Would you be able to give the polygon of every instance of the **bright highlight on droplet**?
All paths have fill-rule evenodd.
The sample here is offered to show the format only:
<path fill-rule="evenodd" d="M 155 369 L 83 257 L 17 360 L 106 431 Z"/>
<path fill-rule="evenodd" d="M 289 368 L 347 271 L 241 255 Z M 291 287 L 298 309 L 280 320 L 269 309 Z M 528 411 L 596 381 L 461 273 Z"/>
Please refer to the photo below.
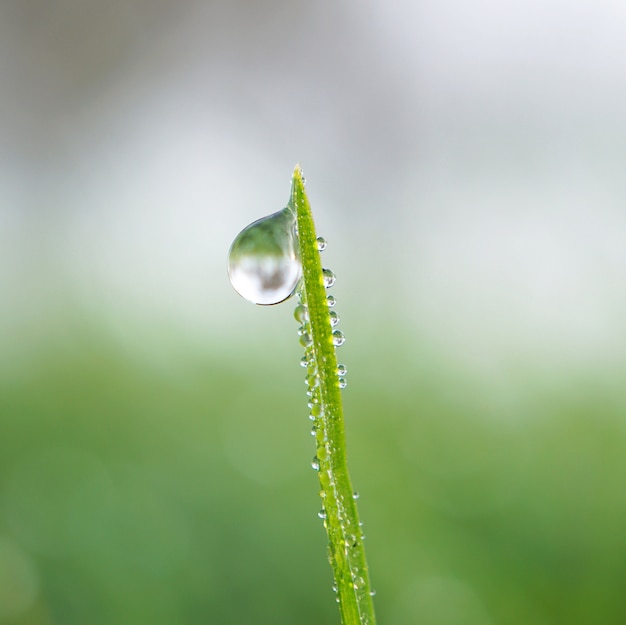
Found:
<path fill-rule="evenodd" d="M 295 291 L 302 273 L 296 229 L 296 217 L 288 207 L 273 214 L 253 222 L 238 234 L 230 248 L 228 259 L 228 273 L 232 285 L 239 294 L 250 302 L 261 305 L 270 305 L 279 303 L 289 298 Z"/>

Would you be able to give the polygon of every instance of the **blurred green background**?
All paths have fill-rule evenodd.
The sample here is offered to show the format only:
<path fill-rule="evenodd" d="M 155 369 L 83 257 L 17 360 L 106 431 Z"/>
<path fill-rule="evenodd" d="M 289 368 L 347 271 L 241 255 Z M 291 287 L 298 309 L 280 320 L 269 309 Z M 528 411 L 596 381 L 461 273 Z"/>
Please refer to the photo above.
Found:
<path fill-rule="evenodd" d="M 360 503 L 380 623 L 416 625 L 623 625 L 626 621 L 626 220 L 623 164 L 626 158 L 625 8 L 618 2 L 410 2 L 221 2 L 146 0 L 8 0 L 0 8 L 0 624 L 4 625 L 338 624 L 315 475 L 309 466 L 314 452 L 292 304 L 257 308 L 238 298 L 226 280 L 226 253 L 234 235 L 248 223 L 285 206 L 294 162 L 302 161 L 319 232 L 330 242 L 322 259 L 339 277 L 333 289 L 347 342 L 338 353 L 349 369 L 345 403 L 350 467 Z"/>

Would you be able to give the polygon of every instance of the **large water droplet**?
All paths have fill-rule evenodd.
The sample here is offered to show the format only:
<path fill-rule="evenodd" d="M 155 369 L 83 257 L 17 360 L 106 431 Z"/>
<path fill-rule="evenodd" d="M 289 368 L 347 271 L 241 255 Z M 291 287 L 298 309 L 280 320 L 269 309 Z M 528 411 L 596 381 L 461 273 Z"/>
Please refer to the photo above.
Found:
<path fill-rule="evenodd" d="M 232 285 L 239 294 L 250 302 L 261 305 L 277 304 L 288 298 L 294 293 L 301 276 L 301 265 L 298 254 L 298 243 L 295 231 L 296 221 L 295 215 L 288 207 L 273 214 L 253 222 L 238 234 L 230 248 L 228 260 L 228 273 Z"/>

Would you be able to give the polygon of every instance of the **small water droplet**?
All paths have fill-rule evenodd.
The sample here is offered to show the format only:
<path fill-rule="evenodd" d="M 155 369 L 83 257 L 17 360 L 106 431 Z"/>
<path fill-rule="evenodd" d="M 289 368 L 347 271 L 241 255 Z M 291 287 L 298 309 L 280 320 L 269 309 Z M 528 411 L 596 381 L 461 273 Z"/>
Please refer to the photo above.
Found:
<path fill-rule="evenodd" d="M 338 592 L 338 588 L 336 584 L 333 584 L 332 586 L 332 590 L 335 594 L 336 593 Z"/>
<path fill-rule="evenodd" d="M 329 269 L 324 268 L 322 270 L 324 286 L 329 289 L 335 283 L 336 279 L 335 274 Z"/>
<path fill-rule="evenodd" d="M 310 407 L 311 414 L 313 417 L 317 417 L 321 415 L 322 413 L 322 407 L 321 403 L 317 402 L 312 404 Z"/>
<path fill-rule="evenodd" d="M 308 358 L 305 356 L 303 356 L 300 361 L 300 365 L 305 368 L 307 368 L 309 364 Z"/>
<path fill-rule="evenodd" d="M 315 374 L 308 375 L 305 380 L 305 382 L 309 388 L 312 388 L 318 385 L 320 380 L 318 375 L 314 373 Z"/>
<path fill-rule="evenodd" d="M 327 246 L 327 242 L 326 241 L 323 237 L 320 236 L 316 238 L 317 248 L 320 252 L 325 250 Z"/>
<path fill-rule="evenodd" d="M 315 426 L 313 426 L 310 432 L 311 436 L 315 437 L 317 433 L 317 427 Z"/>
<path fill-rule="evenodd" d="M 312 468 L 317 471 L 319 471 L 320 467 L 320 463 L 318 458 L 319 457 L 315 456 L 312 461 L 311 464 Z"/>
<path fill-rule="evenodd" d="M 336 300 L 334 296 L 332 295 L 328 295 L 326 299 L 327 301 L 327 305 L 331 308 L 335 306 L 336 304 Z"/>
<path fill-rule="evenodd" d="M 232 285 L 239 294 L 250 302 L 261 305 L 270 305 L 279 303 L 290 297 L 295 291 L 302 273 L 298 252 L 299 245 L 295 231 L 296 217 L 288 207 L 273 214 L 258 220 L 244 228 L 235 238 L 229 251 L 228 260 L 228 273 Z"/>
<path fill-rule="evenodd" d="M 363 588 L 366 584 L 366 583 L 364 578 L 359 576 L 354 579 L 353 584 L 354 589 L 358 590 L 359 589 Z"/>
<path fill-rule="evenodd" d="M 373 590 L 370 590 L 369 594 L 372 598 L 373 597 L 376 595 L 376 590 L 372 589 Z"/>
<path fill-rule="evenodd" d="M 337 313 L 335 311 L 331 310 L 329 313 L 331 326 L 336 326 L 339 322 L 339 317 Z"/>
<path fill-rule="evenodd" d="M 340 389 L 346 388 L 347 384 L 347 380 L 345 378 L 341 377 L 339 377 L 338 380 L 338 385 Z"/>
<path fill-rule="evenodd" d="M 352 496 L 354 500 L 355 500 L 359 499 L 360 495 L 357 491 L 354 491 L 353 495 Z"/>
<path fill-rule="evenodd" d="M 313 341 L 311 337 L 307 332 L 303 332 L 300 336 L 299 341 L 301 346 L 306 348 L 312 345 Z"/>
<path fill-rule="evenodd" d="M 326 519 L 327 515 L 325 510 L 323 507 L 318 513 L 318 517 L 321 519 Z"/>
<path fill-rule="evenodd" d="M 343 333 L 339 330 L 336 330 L 332 332 L 333 343 L 335 346 L 339 346 L 343 345 L 345 341 L 345 337 Z M 302 337 L 300 338 L 301 342 L 302 342 Z"/>
<path fill-rule="evenodd" d="M 342 364 L 338 364 L 337 367 L 337 372 L 338 376 L 345 376 L 347 373 L 347 369 L 346 365 Z M 302 365 L 305 366 L 307 365 Z"/>
<path fill-rule="evenodd" d="M 308 311 L 307 307 L 302 304 L 298 304 L 294 311 L 294 318 L 301 324 L 305 323 L 308 319 Z"/>

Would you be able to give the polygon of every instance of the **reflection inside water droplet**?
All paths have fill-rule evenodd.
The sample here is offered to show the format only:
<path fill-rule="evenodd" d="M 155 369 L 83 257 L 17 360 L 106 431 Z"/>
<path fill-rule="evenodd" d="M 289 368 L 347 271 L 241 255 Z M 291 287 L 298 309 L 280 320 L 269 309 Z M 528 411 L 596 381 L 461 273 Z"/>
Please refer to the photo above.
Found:
<path fill-rule="evenodd" d="M 277 304 L 290 297 L 295 291 L 301 276 L 301 265 L 298 254 L 298 243 L 295 231 L 296 217 L 288 207 L 273 214 L 253 222 L 239 233 L 230 248 L 228 260 L 228 273 L 232 285 L 239 294 L 250 302 L 261 305 Z"/>

